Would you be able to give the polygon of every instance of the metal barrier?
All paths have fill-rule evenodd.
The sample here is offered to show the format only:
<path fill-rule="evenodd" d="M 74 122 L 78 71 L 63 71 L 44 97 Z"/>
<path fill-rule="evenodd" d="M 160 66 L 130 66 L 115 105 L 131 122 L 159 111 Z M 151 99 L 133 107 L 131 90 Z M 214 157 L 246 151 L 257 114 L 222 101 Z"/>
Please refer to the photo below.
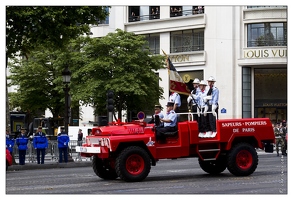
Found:
<path fill-rule="evenodd" d="M 48 143 L 48 147 L 45 152 L 45 159 L 58 162 L 59 158 L 59 153 L 58 144 L 57 140 L 49 140 Z M 36 151 L 36 150 L 33 145 L 33 141 L 29 139 L 28 144 L 28 148 L 26 152 L 26 162 L 30 162 L 32 163 L 37 162 Z M 72 158 L 74 154 L 76 154 L 75 148 L 77 145 L 77 140 L 73 140 L 69 142 L 68 153 Z M 19 158 L 19 154 L 18 147 L 15 142 L 13 149 L 13 153 L 15 160 L 18 160 Z M 78 157 L 77 155 L 76 160 L 79 159 L 79 161 L 82 161 L 81 157 Z M 84 141 L 81 142 L 84 143 Z"/>

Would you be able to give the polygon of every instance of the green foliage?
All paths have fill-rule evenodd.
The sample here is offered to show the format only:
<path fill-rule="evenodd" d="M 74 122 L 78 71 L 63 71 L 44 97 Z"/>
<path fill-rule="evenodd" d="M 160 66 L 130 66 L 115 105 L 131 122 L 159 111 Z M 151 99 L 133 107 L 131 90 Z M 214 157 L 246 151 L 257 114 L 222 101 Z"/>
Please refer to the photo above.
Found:
<path fill-rule="evenodd" d="M 13 57 L 14 54 L 20 52 L 21 55 L 27 56 L 28 53 L 37 46 L 41 44 L 47 48 L 62 49 L 71 39 L 75 39 L 81 35 L 89 33 L 90 29 L 89 25 L 94 24 L 98 24 L 98 20 L 104 20 L 108 14 L 106 10 L 107 6 L 6 6 L 6 47 L 7 57 Z"/>
<path fill-rule="evenodd" d="M 135 112 L 149 110 L 153 110 L 153 106 L 162 98 L 163 90 L 159 85 L 160 77 L 154 72 L 164 66 L 164 56 L 158 55 L 151 55 L 150 51 L 144 48 L 146 41 L 143 36 L 139 36 L 132 33 L 125 32 L 118 29 L 115 33 L 111 33 L 104 37 L 98 38 L 81 37 L 71 41 L 67 47 L 62 50 L 57 50 L 53 51 L 42 46 L 37 50 L 31 51 L 31 55 L 28 60 L 20 60 L 15 59 L 11 64 L 11 85 L 19 85 L 19 89 L 16 95 L 11 95 L 11 105 L 19 106 L 24 110 L 46 110 L 48 107 L 55 117 L 64 112 L 64 96 L 62 78 L 61 74 L 66 65 L 72 73 L 70 88 L 71 101 L 76 105 L 79 101 L 83 105 L 90 105 L 95 107 L 95 114 L 102 115 L 106 115 L 106 94 L 109 89 L 114 90 L 115 110 L 119 113 L 118 117 L 121 118 L 121 111 L 126 110 Z"/>
<path fill-rule="evenodd" d="M 74 85 L 75 97 L 82 100 L 84 104 L 91 104 L 95 106 L 96 110 L 96 114 L 106 114 L 106 96 L 107 90 L 113 90 L 115 94 L 115 108 L 118 113 L 118 117 L 121 118 L 121 111 L 126 110 L 131 111 L 152 110 L 155 103 L 157 103 L 158 99 L 162 98 L 163 90 L 159 85 L 160 77 L 154 72 L 164 66 L 164 57 L 160 55 L 152 55 L 148 49 L 143 49 L 146 43 L 145 37 L 117 29 L 115 33 L 109 33 L 106 37 L 92 39 L 89 44 L 85 46 L 84 51 L 86 55 L 87 63 L 84 67 L 76 66 L 71 78 L 79 83 Z"/>

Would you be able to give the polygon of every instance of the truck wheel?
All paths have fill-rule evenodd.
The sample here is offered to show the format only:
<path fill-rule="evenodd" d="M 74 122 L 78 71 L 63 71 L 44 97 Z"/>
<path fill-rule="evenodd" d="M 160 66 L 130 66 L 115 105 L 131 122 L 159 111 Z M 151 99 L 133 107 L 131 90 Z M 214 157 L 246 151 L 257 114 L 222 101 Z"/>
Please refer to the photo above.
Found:
<path fill-rule="evenodd" d="M 240 143 L 236 145 L 230 150 L 230 151 L 228 155 L 228 160 L 227 167 L 230 172 L 231 173 L 236 176 L 247 176 L 253 173 L 257 167 L 258 163 L 258 156 L 256 151 L 254 147 L 251 145 L 247 143 Z"/>
<path fill-rule="evenodd" d="M 121 179 L 128 182 L 132 182 L 141 181 L 145 179 L 148 175 L 150 171 L 151 167 L 151 162 L 150 158 L 148 154 L 145 150 L 140 147 L 136 146 L 130 146 L 132 147 L 125 148 L 119 155 L 116 160 L 116 164 L 115 168 L 118 175 Z"/>
<path fill-rule="evenodd" d="M 203 170 L 208 173 L 211 174 L 219 174 L 225 170 L 226 168 L 227 162 L 226 164 L 226 160 L 225 158 L 227 157 L 219 157 L 217 160 L 213 161 L 204 161 L 199 159 L 199 164 L 202 169 Z"/>
<path fill-rule="evenodd" d="M 113 180 L 117 178 L 118 176 L 115 171 L 114 167 L 115 166 L 111 167 L 111 164 L 109 160 L 103 160 L 97 157 L 98 156 L 93 156 L 92 165 L 94 171 L 96 175 L 103 179 L 109 180 Z"/>

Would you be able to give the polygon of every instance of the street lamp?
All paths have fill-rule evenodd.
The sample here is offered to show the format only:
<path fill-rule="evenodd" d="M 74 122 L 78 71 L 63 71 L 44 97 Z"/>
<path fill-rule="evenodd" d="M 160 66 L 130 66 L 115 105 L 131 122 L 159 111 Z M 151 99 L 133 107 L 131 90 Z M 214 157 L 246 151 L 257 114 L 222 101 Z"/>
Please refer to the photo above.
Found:
<path fill-rule="evenodd" d="M 68 68 L 68 66 L 65 66 L 67 67 L 63 70 L 62 74 L 63 78 L 63 82 L 65 85 L 65 87 L 63 89 L 65 93 L 65 121 L 64 119 L 65 123 L 64 129 L 65 127 L 65 132 L 68 134 L 69 115 L 70 110 L 69 99 L 69 92 L 70 88 L 68 86 L 69 82 L 70 84 L 71 76 L 71 72 Z"/>

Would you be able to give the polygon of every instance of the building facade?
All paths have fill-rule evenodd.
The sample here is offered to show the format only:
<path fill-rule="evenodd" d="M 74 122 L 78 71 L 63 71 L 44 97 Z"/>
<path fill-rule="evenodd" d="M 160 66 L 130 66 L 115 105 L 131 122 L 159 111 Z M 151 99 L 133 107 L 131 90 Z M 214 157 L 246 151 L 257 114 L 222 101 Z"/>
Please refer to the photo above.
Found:
<path fill-rule="evenodd" d="M 163 50 L 169 56 L 176 69 L 186 83 L 190 85 L 195 78 L 207 80 L 212 75 L 216 80 L 215 86 L 219 88 L 219 118 L 252 118 L 269 117 L 273 123 L 287 119 L 287 6 L 197 6 L 110 6 L 108 19 L 97 26 L 92 27 L 92 37 L 102 37 L 118 28 L 130 32 L 146 36 L 151 50 L 156 54 L 163 54 Z M 169 92 L 168 70 L 162 69 L 156 72 L 161 77 L 160 86 L 164 88 L 164 99 L 159 102 L 164 106 L 168 100 Z M 89 121 L 96 121 L 90 108 L 83 109 L 83 120 L 79 124 L 85 124 Z M 181 95 L 182 104 L 181 111 L 187 111 L 187 96 Z"/>

